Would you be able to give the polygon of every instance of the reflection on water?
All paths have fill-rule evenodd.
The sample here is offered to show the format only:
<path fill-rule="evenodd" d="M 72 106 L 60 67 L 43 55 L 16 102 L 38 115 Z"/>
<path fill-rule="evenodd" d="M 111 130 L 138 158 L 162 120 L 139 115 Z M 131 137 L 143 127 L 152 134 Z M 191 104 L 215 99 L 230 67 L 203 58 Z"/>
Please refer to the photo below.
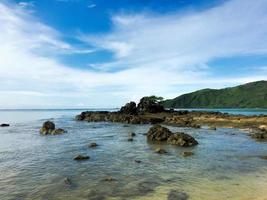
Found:
<path fill-rule="evenodd" d="M 172 131 L 184 131 L 194 136 L 200 143 L 197 147 L 189 148 L 181 148 L 169 145 L 162 145 L 147 143 L 144 134 L 148 129 L 150 125 L 131 125 L 125 128 L 122 124 L 77 122 L 72 119 L 73 113 L 53 118 L 57 126 L 68 130 L 67 134 L 55 136 L 40 136 L 38 130 L 43 120 L 35 120 L 30 123 L 21 123 L 15 124 L 10 127 L 0 129 L 0 189 L 0 200 L 13 199 L 111 199 L 203 199 L 207 200 L 230 199 L 262 199 L 266 199 L 267 161 L 257 157 L 267 154 L 267 143 L 259 143 L 252 140 L 245 133 L 238 130 L 226 129 L 220 129 L 216 131 L 205 129 L 194 129 L 171 127 Z M 80 162 L 74 161 L 73 157 L 78 154 L 85 154 L 91 156 L 90 160 Z M 169 152 L 165 155 L 160 155 L 153 152 L 159 146 L 164 148 Z M 184 158 L 180 154 L 185 150 L 195 152 L 193 156 Z M 137 134 L 132 143 L 127 141 L 129 131 Z M 100 145 L 94 149 L 88 148 L 88 144 L 94 140 Z M 70 178 L 72 185 L 63 183 L 66 177 Z M 115 181 L 104 181 L 107 176 L 113 177 Z M 141 164 L 134 161 L 140 160 Z"/>

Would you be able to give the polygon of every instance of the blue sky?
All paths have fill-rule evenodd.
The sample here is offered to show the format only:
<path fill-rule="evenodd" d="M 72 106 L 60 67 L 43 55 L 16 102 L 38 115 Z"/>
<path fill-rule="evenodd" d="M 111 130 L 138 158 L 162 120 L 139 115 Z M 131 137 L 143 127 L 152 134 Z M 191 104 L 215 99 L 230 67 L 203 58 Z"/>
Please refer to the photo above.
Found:
<path fill-rule="evenodd" d="M 248 82 L 267 79 L 267 0 L 204 0 L 200 1 L 192 0 L 125 0 L 121 1 L 87 0 L 2 0 L 0 4 L 0 71 L 0 108 L 77 108 L 118 107 L 130 100 L 138 100 L 141 96 L 154 94 L 168 98 L 172 98 L 184 93 L 204 88 L 219 88 L 236 85 Z"/>

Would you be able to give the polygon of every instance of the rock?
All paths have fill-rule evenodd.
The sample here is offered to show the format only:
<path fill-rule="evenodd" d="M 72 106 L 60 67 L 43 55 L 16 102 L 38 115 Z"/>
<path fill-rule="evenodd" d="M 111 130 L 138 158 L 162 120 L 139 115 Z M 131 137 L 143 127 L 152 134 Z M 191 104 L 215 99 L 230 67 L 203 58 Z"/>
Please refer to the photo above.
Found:
<path fill-rule="evenodd" d="M 178 190 L 171 190 L 168 195 L 168 196 L 167 200 L 187 200 L 189 197 L 187 194 Z"/>
<path fill-rule="evenodd" d="M 63 129 L 59 128 L 54 130 L 51 132 L 51 135 L 57 135 L 62 134 L 67 132 Z"/>
<path fill-rule="evenodd" d="M 198 144 L 198 142 L 191 136 L 187 134 L 183 133 L 175 133 L 173 134 L 168 138 L 167 143 L 174 145 L 178 145 L 184 147 L 188 147 L 193 146 Z"/>
<path fill-rule="evenodd" d="M 120 111 L 119 112 L 123 114 L 126 114 L 133 115 L 137 114 L 137 110 L 136 103 L 134 102 L 129 102 L 131 103 L 127 103 L 125 106 L 121 107 Z"/>
<path fill-rule="evenodd" d="M 1 124 L 0 127 L 9 127 L 11 125 L 7 124 Z"/>
<path fill-rule="evenodd" d="M 202 127 L 201 126 L 200 124 L 193 124 L 195 123 L 191 124 L 191 127 L 194 128 L 198 129 Z"/>
<path fill-rule="evenodd" d="M 259 128 L 261 131 L 267 132 L 267 125 L 260 125 Z"/>
<path fill-rule="evenodd" d="M 157 113 L 165 111 L 163 106 L 153 100 L 149 97 L 143 97 L 140 101 L 137 107 L 137 111 L 140 112 Z"/>
<path fill-rule="evenodd" d="M 267 156 L 258 156 L 262 159 L 267 160 Z"/>
<path fill-rule="evenodd" d="M 154 125 L 154 126 L 150 128 L 147 134 L 147 139 L 153 141 L 166 141 L 172 134 L 172 133 L 168 128 L 160 126 L 161 125 Z"/>
<path fill-rule="evenodd" d="M 136 163 L 141 163 L 143 161 L 139 160 L 135 160 Z"/>
<path fill-rule="evenodd" d="M 216 130 L 218 129 L 214 126 L 210 126 L 209 129 L 212 130 Z"/>
<path fill-rule="evenodd" d="M 98 146 L 98 144 L 94 142 L 90 143 L 89 146 L 90 148 L 94 148 Z"/>
<path fill-rule="evenodd" d="M 74 157 L 74 160 L 81 161 L 82 160 L 86 160 L 90 159 L 90 157 L 85 155 L 76 155 L 78 156 Z"/>
<path fill-rule="evenodd" d="M 71 185 L 71 181 L 67 176 L 64 180 L 65 185 L 71 186 L 69 185 Z"/>
<path fill-rule="evenodd" d="M 116 181 L 116 179 L 110 176 L 107 177 L 102 180 L 109 182 Z"/>
<path fill-rule="evenodd" d="M 166 150 L 161 148 L 158 148 L 154 151 L 157 153 L 162 154 L 166 154 L 168 152 Z"/>
<path fill-rule="evenodd" d="M 131 132 L 127 135 L 130 137 L 135 137 L 137 135 L 133 132 Z"/>
<path fill-rule="evenodd" d="M 56 130 L 55 125 L 54 123 L 50 121 L 46 121 L 45 123 L 44 121 L 42 128 L 40 129 L 40 133 L 44 135 L 50 134 L 51 135 L 57 135 L 62 134 L 68 132 L 63 129 L 59 128 L 57 128 Z"/>
<path fill-rule="evenodd" d="M 192 152 L 182 152 L 182 154 L 180 154 L 184 157 L 186 157 L 194 155 L 194 153 Z"/>
<path fill-rule="evenodd" d="M 254 139 L 261 140 L 267 140 L 267 132 L 257 132 L 252 134 L 251 133 L 251 137 Z"/>
<path fill-rule="evenodd" d="M 42 128 L 40 129 L 40 133 L 45 135 L 49 134 L 53 134 L 52 133 L 55 129 L 55 124 L 54 123 L 50 121 L 46 121 L 45 123 L 44 121 Z"/>
<path fill-rule="evenodd" d="M 129 141 L 133 141 L 133 137 L 129 137 L 128 140 Z"/>

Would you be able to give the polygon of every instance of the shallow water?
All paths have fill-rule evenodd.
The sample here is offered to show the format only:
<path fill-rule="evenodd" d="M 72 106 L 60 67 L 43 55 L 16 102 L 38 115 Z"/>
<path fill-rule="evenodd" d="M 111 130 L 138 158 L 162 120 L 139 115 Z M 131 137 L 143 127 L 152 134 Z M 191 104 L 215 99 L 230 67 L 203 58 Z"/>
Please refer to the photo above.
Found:
<path fill-rule="evenodd" d="M 77 122 L 73 120 L 74 115 L 81 111 L 71 111 L 65 112 L 47 111 L 44 115 L 26 113 L 23 120 L 18 123 L 13 122 L 10 127 L 0 129 L 0 200 L 15 199 L 50 199 L 137 199 L 167 199 L 170 192 L 177 195 L 176 199 L 203 199 L 207 200 L 230 199 L 243 200 L 250 199 L 267 199 L 267 161 L 258 157 L 267 154 L 267 143 L 257 142 L 251 139 L 246 133 L 236 129 L 220 129 L 216 131 L 205 129 L 197 129 L 170 127 L 173 131 L 183 131 L 194 136 L 200 143 L 197 147 L 185 148 L 162 144 L 162 145 L 147 143 L 146 138 L 143 134 L 149 129 L 150 125 L 131 125 L 127 126 L 117 123 L 99 123 Z M 66 129 L 68 133 L 56 136 L 41 136 L 38 131 L 43 121 L 52 118 L 58 127 Z M 90 160 L 78 162 L 72 159 L 76 154 L 85 154 L 91 156 Z M 158 147 L 163 147 L 169 152 L 165 155 L 160 155 L 153 152 Z M 180 154 L 184 151 L 194 151 L 194 156 L 184 158 Z M 132 143 L 127 141 L 129 131 L 137 134 Z M 94 149 L 88 148 L 88 144 L 93 141 L 100 145 Z M 71 186 L 65 185 L 64 180 L 67 176 L 72 182 Z M 103 181 L 107 176 L 111 176 L 116 180 L 111 182 Z M 135 160 L 141 160 L 141 163 L 136 163 Z"/>

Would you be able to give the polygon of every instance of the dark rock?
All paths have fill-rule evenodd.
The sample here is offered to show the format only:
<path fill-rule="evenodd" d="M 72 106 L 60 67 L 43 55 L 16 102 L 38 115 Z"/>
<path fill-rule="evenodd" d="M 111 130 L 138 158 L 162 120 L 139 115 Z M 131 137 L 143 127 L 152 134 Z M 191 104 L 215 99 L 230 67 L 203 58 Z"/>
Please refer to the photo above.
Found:
<path fill-rule="evenodd" d="M 185 200 L 189 199 L 189 196 L 185 193 L 178 190 L 171 190 L 168 195 L 168 196 L 167 200 Z"/>
<path fill-rule="evenodd" d="M 161 148 L 157 148 L 155 151 L 156 153 L 161 154 L 166 154 L 168 152 L 166 150 Z"/>
<path fill-rule="evenodd" d="M 1 124 L 0 127 L 9 127 L 11 125 L 7 124 Z"/>
<path fill-rule="evenodd" d="M 53 134 L 52 133 L 55 129 L 55 124 L 54 123 L 50 121 L 46 121 L 45 123 L 44 121 L 42 128 L 40 129 L 40 133 L 45 135 L 49 134 Z"/>
<path fill-rule="evenodd" d="M 150 128 L 147 134 L 147 139 L 153 141 L 166 141 L 172 134 L 172 133 L 168 128 L 160 126 L 161 125 L 154 125 L 154 126 Z"/>
<path fill-rule="evenodd" d="M 70 179 L 67 177 L 64 179 L 65 186 L 66 185 L 70 186 L 72 184 Z"/>
<path fill-rule="evenodd" d="M 214 126 L 210 126 L 209 129 L 212 130 L 216 130 L 218 129 Z"/>
<path fill-rule="evenodd" d="M 140 101 L 137 107 L 137 111 L 140 112 L 157 113 L 162 112 L 164 111 L 164 107 L 158 103 L 154 101 L 149 97 L 143 97 Z"/>
<path fill-rule="evenodd" d="M 167 143 L 175 145 L 178 145 L 183 147 L 187 147 L 197 145 L 198 143 L 193 137 L 187 134 L 183 133 L 175 133 L 173 134 L 169 137 L 168 138 Z"/>
<path fill-rule="evenodd" d="M 192 123 L 190 126 L 193 128 L 199 129 L 200 127 L 201 129 L 201 125 Z"/>
<path fill-rule="evenodd" d="M 141 163 L 143 161 L 139 160 L 135 160 L 136 163 Z"/>
<path fill-rule="evenodd" d="M 127 103 L 125 106 L 121 107 L 120 111 L 119 112 L 123 114 L 126 114 L 133 115 L 137 114 L 137 110 L 136 103 L 134 102 L 129 102 L 131 103 Z"/>
<path fill-rule="evenodd" d="M 90 159 L 90 157 L 85 155 L 76 155 L 78 156 L 74 157 L 74 160 L 80 161 L 81 160 L 86 160 Z"/>
<path fill-rule="evenodd" d="M 186 157 L 194 155 L 194 153 L 192 152 L 182 152 L 182 154 L 180 154 L 184 157 Z"/>
<path fill-rule="evenodd" d="M 267 132 L 257 132 L 252 134 L 251 133 L 251 137 L 254 139 L 261 140 L 267 140 Z"/>
<path fill-rule="evenodd" d="M 89 146 L 90 148 L 94 148 L 98 146 L 98 144 L 94 142 L 90 143 Z"/>
<path fill-rule="evenodd" d="M 131 132 L 127 135 L 130 137 L 135 137 L 137 135 L 133 132 Z"/>

